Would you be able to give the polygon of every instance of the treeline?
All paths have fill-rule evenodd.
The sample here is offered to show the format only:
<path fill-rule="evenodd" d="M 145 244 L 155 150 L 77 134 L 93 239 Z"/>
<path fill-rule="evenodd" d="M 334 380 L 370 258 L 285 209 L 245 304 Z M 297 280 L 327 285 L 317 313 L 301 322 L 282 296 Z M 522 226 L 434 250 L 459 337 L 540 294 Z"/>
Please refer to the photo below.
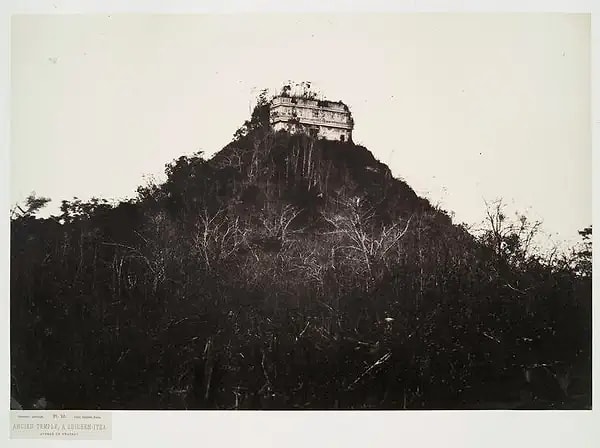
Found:
<path fill-rule="evenodd" d="M 582 231 L 584 247 L 570 254 L 542 256 L 531 247 L 539 225 L 524 218 L 509 219 L 500 203 L 489 205 L 486 229 L 476 234 L 454 224 L 448 215 L 419 197 L 364 148 L 350 143 L 316 141 L 307 137 L 273 133 L 260 123 L 264 119 L 258 107 L 252 119 L 236 135 L 235 140 L 209 161 L 198 156 L 181 158 L 166 166 L 167 181 L 140 187 L 136 198 L 114 206 L 102 200 L 63 202 L 60 214 L 43 220 L 34 216 L 46 200 L 33 196 L 14 213 L 11 223 L 11 357 L 13 397 L 26 408 L 36 406 L 42 396 L 51 408 L 88 409 L 414 409 L 514 407 L 543 408 L 586 408 L 591 407 L 591 228 Z"/>

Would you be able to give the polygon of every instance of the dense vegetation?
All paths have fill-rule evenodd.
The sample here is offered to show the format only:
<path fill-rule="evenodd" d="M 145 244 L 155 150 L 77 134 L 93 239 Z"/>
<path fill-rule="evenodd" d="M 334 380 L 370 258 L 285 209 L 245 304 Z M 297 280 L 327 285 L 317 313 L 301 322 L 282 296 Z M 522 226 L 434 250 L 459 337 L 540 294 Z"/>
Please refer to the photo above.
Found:
<path fill-rule="evenodd" d="M 487 228 L 476 234 L 454 224 L 448 215 L 418 196 L 365 148 L 349 143 L 317 141 L 304 136 L 272 133 L 265 124 L 264 103 L 235 135 L 235 140 L 211 159 L 184 156 L 167 166 L 165 183 L 140 187 L 136 198 L 114 206 L 103 200 L 63 202 L 60 215 L 41 220 L 35 213 L 47 200 L 33 196 L 13 213 L 11 233 L 11 356 L 13 397 L 25 408 L 40 406 L 40 398 L 51 408 L 90 409 L 406 409 L 519 407 L 524 408 L 591 408 L 591 228 L 582 231 L 585 248 L 567 255 L 542 256 L 530 247 L 538 225 L 524 218 L 508 219 L 500 202 L 489 205 Z"/>

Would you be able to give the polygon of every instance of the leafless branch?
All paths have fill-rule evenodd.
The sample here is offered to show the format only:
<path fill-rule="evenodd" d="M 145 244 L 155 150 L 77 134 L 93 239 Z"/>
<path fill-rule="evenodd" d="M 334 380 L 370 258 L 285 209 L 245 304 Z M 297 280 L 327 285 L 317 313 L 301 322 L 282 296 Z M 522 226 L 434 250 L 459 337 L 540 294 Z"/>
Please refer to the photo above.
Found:
<path fill-rule="evenodd" d="M 351 390 L 354 386 L 356 384 L 365 376 L 376 367 L 386 362 L 391 356 L 391 352 L 389 352 L 385 354 L 369 367 L 357 378 L 355 380 L 347 389 L 347 390 Z"/>

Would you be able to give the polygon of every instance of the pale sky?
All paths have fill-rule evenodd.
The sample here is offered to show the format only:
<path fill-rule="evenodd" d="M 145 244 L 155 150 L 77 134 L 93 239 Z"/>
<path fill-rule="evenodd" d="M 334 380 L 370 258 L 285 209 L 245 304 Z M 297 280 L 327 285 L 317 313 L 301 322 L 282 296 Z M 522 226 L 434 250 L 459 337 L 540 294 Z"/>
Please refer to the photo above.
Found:
<path fill-rule="evenodd" d="M 342 100 L 350 106 L 355 120 L 354 141 L 364 145 L 419 193 L 456 214 L 455 221 L 473 223 L 483 218 L 484 201 L 502 197 L 515 210 L 527 211 L 530 217 L 544 220 L 543 228 L 558 240 L 577 240 L 577 230 L 591 224 L 590 19 L 588 15 L 542 14 L 512 14 L 258 15 L 206 15 L 17 16 L 12 19 L 11 48 L 11 204 L 24 199 L 31 191 L 52 198 L 55 212 L 62 199 L 98 197 L 115 198 L 131 197 L 146 175 L 161 175 L 167 161 L 200 150 L 211 156 L 230 141 L 233 133 L 249 115 L 249 103 L 260 88 L 279 88 L 286 80 L 311 81 L 328 99 Z"/>

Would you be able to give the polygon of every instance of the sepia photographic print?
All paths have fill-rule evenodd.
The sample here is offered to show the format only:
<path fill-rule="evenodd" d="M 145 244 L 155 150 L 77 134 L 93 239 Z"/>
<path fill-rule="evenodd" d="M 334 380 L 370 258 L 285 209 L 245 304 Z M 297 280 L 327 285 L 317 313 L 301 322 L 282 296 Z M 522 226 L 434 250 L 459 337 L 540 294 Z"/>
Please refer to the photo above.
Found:
<path fill-rule="evenodd" d="M 591 410 L 592 404 L 592 234 L 590 82 L 590 15 L 579 14 L 322 14 L 174 14 L 14 15 L 11 20 L 10 265 L 10 401 L 12 410 L 503 410 Z"/>

